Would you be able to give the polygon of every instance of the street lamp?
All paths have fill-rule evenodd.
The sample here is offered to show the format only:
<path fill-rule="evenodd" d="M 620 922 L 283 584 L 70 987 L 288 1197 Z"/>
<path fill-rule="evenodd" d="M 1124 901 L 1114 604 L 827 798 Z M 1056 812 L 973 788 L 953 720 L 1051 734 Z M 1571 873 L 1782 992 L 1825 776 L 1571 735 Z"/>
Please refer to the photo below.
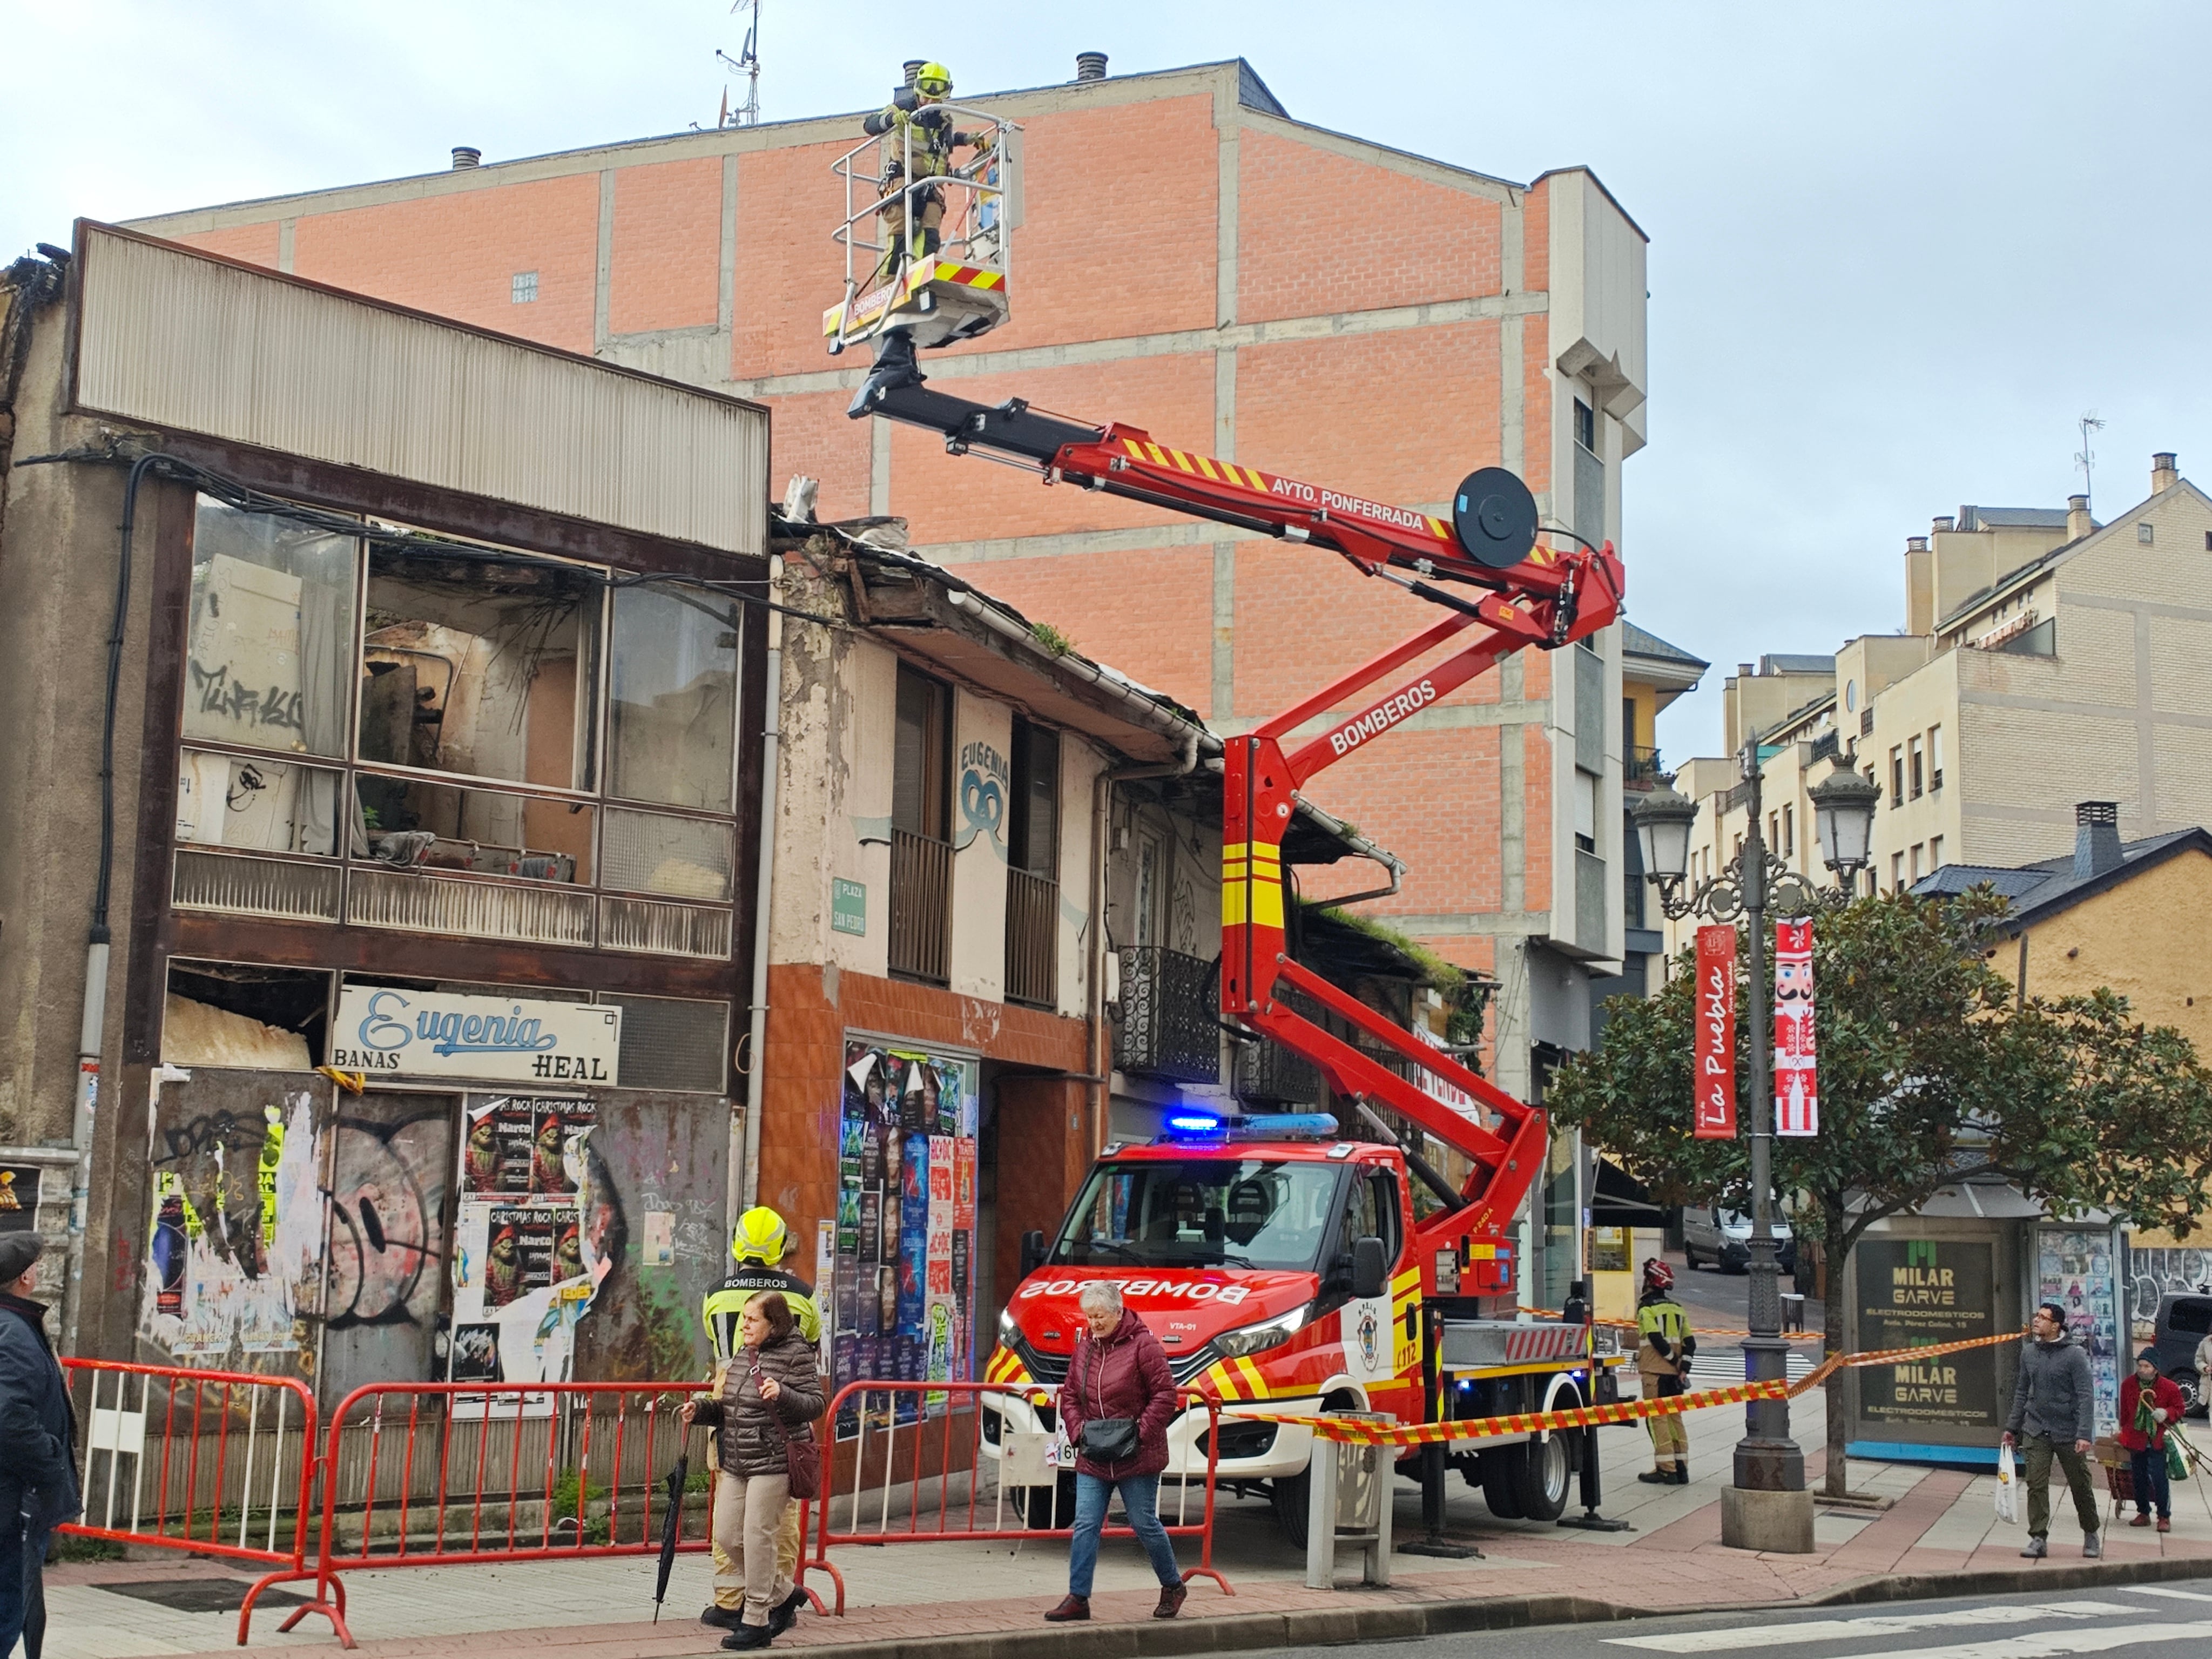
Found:
<path fill-rule="evenodd" d="M 1745 1352 L 1748 1381 L 1786 1380 L 1788 1345 L 1782 1338 L 1778 1249 L 1772 1229 L 1771 1037 L 1766 915 L 1807 915 L 1849 903 L 1857 871 L 1866 863 L 1878 787 L 1837 757 L 1835 771 L 1812 792 L 1823 860 L 1840 878 L 1838 889 L 1820 889 L 1784 865 L 1762 840 L 1761 754 L 1755 736 L 1737 757 L 1741 782 L 1729 802 L 1748 808 L 1748 831 L 1737 857 L 1686 895 L 1689 842 L 1698 807 L 1665 783 L 1640 799 L 1633 811 L 1648 880 L 1657 885 L 1662 910 L 1670 921 L 1700 915 L 1726 925 L 1742 916 L 1748 922 L 1752 1228 Z M 1746 1433 L 1735 1447 L 1733 1486 L 1723 1505 L 1723 1543 L 1734 1547 L 1806 1553 L 1814 1548 L 1810 1498 L 1804 1483 L 1802 1455 L 1790 1431 L 1788 1401 L 1778 1398 L 1753 1401 L 1747 1408 Z"/>

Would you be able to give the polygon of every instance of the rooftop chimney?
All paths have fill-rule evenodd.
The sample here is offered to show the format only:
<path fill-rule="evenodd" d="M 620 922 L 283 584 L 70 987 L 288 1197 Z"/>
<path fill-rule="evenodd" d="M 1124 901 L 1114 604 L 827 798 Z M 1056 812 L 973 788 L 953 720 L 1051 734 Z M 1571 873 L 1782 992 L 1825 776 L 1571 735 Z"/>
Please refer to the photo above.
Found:
<path fill-rule="evenodd" d="M 1931 533 L 1946 533 L 1953 532 L 1955 526 L 1955 518 L 1952 515 L 1942 515 L 1933 518 Z"/>
<path fill-rule="evenodd" d="M 1906 550 L 1908 553 L 1925 553 L 1929 548 L 1929 538 L 1919 536 L 1907 537 L 1907 546 Z"/>
<path fill-rule="evenodd" d="M 2067 507 L 2068 514 L 2067 532 L 2069 539 L 2078 539 L 2091 533 L 2095 527 L 2089 511 L 2089 497 L 2085 495 L 2074 495 L 2068 498 Z"/>
<path fill-rule="evenodd" d="M 2179 478 L 2175 452 L 2161 452 L 2154 453 L 2152 459 L 2151 490 L 2154 495 L 2177 484 Z"/>
<path fill-rule="evenodd" d="M 914 87 L 920 71 L 927 60 L 915 59 L 905 61 L 902 66 L 905 87 Z"/>
<path fill-rule="evenodd" d="M 456 171 L 477 168 L 481 164 L 481 150 L 476 147 L 454 147 L 452 150 L 452 168 Z"/>
<path fill-rule="evenodd" d="M 1103 52 L 1088 51 L 1077 53 L 1077 72 L 1075 79 L 1079 82 L 1102 80 L 1107 77 L 1108 55 Z"/>
<path fill-rule="evenodd" d="M 2076 807 L 2077 836 L 2072 871 L 2076 880 L 2102 875 L 2119 867 L 2124 860 L 2118 830 L 2117 804 L 2110 801 L 2082 801 Z"/>
<path fill-rule="evenodd" d="M 1747 662 L 1738 664 L 1738 677 L 1743 678 L 1754 678 L 1754 667 L 1753 664 Z"/>

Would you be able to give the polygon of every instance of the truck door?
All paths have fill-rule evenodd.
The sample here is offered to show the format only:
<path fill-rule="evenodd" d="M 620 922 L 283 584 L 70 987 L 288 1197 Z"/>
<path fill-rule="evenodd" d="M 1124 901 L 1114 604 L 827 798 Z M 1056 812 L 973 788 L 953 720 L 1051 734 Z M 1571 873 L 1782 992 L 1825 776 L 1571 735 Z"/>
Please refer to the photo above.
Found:
<path fill-rule="evenodd" d="M 1401 1291 L 1400 1281 L 1405 1274 L 1406 1237 L 1401 1184 L 1395 1171 L 1384 1166 L 1356 1164 L 1351 1171 L 1331 1259 L 1347 1266 L 1353 1240 L 1370 1236 L 1383 1242 L 1389 1288 L 1381 1305 L 1373 1308 L 1346 1300 L 1343 1314 L 1346 1366 L 1351 1375 L 1364 1382 L 1372 1408 L 1396 1413 L 1401 1420 L 1419 1420 L 1418 1277 Z M 1370 1313 L 1379 1316 L 1370 1328 L 1365 1318 Z"/>

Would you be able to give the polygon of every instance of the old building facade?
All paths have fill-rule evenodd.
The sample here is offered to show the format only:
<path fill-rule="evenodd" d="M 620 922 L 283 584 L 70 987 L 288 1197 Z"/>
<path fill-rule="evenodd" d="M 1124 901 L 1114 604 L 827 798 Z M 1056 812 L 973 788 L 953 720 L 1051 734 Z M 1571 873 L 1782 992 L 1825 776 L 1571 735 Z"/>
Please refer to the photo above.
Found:
<path fill-rule="evenodd" d="M 1524 475 L 1552 521 L 1597 542 L 1620 535 L 1621 465 L 1644 442 L 1644 238 L 1592 173 L 1572 167 L 1521 185 L 1294 120 L 1246 64 L 1233 62 L 972 97 L 1024 129 L 1009 325 L 933 359 L 930 374 L 970 398 L 1018 397 L 1376 499 L 1437 511 L 1469 469 L 1501 464 Z M 777 471 L 818 477 L 823 517 L 903 516 L 920 554 L 969 577 L 1192 708 L 1217 732 L 1238 732 L 1424 623 L 1421 605 L 1308 552 L 947 457 L 933 437 L 845 417 L 864 366 L 824 355 L 820 316 L 841 292 L 831 232 L 845 209 L 830 164 L 860 139 L 854 114 L 664 137 L 161 217 L 146 228 L 234 256 L 757 399 L 775 412 Z M 1579 651 L 1520 655 L 1415 718 L 1316 785 L 1316 798 L 1407 858 L 1408 879 L 1377 908 L 1449 958 L 1498 980 L 1491 1067 L 1510 1090 L 1537 1086 L 1543 1053 L 1587 1041 L 1592 995 L 1616 988 L 1624 953 L 1620 648 L 1616 628 Z"/>

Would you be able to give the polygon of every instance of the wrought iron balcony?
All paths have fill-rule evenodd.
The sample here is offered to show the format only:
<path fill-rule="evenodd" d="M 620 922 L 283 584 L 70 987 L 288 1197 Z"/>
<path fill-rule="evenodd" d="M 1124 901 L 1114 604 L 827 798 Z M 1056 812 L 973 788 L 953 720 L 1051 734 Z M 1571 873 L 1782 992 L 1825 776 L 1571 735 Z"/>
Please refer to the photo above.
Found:
<path fill-rule="evenodd" d="M 1189 1083 L 1218 1084 L 1220 1076 L 1217 964 L 1161 946 L 1134 946 L 1120 951 L 1121 1018 L 1115 1044 L 1115 1066 L 1128 1073 Z"/>
<path fill-rule="evenodd" d="M 1661 751 L 1656 747 L 1632 745 L 1628 749 L 1624 763 L 1624 787 L 1634 790 L 1647 790 L 1655 787 L 1662 775 Z"/>

